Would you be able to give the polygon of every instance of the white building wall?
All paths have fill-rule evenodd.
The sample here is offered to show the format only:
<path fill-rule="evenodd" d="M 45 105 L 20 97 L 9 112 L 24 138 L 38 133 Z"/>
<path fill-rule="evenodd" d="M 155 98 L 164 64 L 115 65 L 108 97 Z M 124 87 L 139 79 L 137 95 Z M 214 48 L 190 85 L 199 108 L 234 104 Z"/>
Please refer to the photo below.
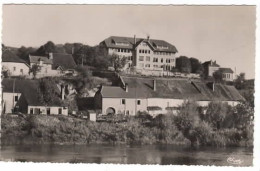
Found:
<path fill-rule="evenodd" d="M 129 110 L 129 115 L 133 115 L 137 114 L 134 112 L 143 111 L 147 111 L 147 99 L 143 99 L 125 98 L 125 100 L 125 104 L 122 104 L 122 99 L 124 99 L 124 98 L 102 98 L 102 113 L 105 114 L 106 114 L 106 110 L 111 107 L 115 109 L 116 114 L 121 113 L 127 113 Z M 137 104 L 137 101 L 140 100 L 140 105 Z"/>
<path fill-rule="evenodd" d="M 2 62 L 2 66 L 3 70 L 8 70 L 11 76 L 25 76 L 29 75 L 29 66 L 24 63 L 20 63 L 8 62 Z"/>
<path fill-rule="evenodd" d="M 213 76 L 213 73 L 218 70 L 219 70 L 219 67 L 217 67 L 209 66 L 208 69 L 208 76 Z"/>
<path fill-rule="evenodd" d="M 228 81 L 233 81 L 234 80 L 233 77 L 234 74 L 232 73 L 223 73 L 223 77 L 222 75 L 223 80 Z"/>
<path fill-rule="evenodd" d="M 60 114 L 64 115 L 68 115 L 68 110 L 67 106 L 66 108 L 55 106 L 30 106 L 29 104 L 28 109 L 28 113 L 29 115 L 32 108 L 34 113 L 34 109 L 36 108 L 40 109 L 41 114 L 43 114 L 47 115 L 47 108 L 50 108 L 50 114 L 53 115 L 59 115 L 59 111 L 60 107 L 62 109 L 62 113 Z"/>
<path fill-rule="evenodd" d="M 13 106 L 14 107 L 17 103 L 17 101 L 15 101 L 15 96 L 18 96 L 18 100 L 20 99 L 21 93 L 10 93 L 4 92 L 3 95 L 3 100 L 5 107 L 5 113 L 12 113 Z"/>

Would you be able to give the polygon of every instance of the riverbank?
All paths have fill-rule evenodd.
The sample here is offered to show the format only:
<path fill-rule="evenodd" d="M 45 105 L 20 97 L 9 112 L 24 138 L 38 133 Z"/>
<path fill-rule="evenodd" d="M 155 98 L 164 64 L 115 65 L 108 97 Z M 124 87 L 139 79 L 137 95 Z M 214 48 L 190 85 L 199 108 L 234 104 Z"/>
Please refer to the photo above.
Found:
<path fill-rule="evenodd" d="M 144 115 L 136 117 L 130 117 L 127 122 L 119 123 L 108 123 L 104 122 L 100 123 L 88 121 L 77 118 L 62 116 L 29 115 L 23 117 L 13 117 L 9 115 L 3 115 L 2 120 L 2 144 L 10 145 L 11 144 L 163 144 L 186 145 L 191 146 L 193 140 L 177 127 L 175 116 L 161 116 L 154 118 L 152 118 L 147 115 Z M 208 128 L 202 124 L 201 127 L 196 128 L 198 135 L 194 134 L 196 137 L 196 145 L 205 146 L 253 146 L 253 140 L 244 138 L 243 137 L 244 132 L 233 128 L 231 129 L 223 129 L 215 131 Z"/>

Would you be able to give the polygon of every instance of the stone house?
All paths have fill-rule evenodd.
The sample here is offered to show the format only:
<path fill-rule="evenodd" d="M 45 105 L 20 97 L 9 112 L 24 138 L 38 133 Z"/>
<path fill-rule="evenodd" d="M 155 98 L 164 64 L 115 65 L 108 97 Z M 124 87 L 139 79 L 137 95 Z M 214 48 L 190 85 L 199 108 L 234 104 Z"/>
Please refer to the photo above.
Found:
<path fill-rule="evenodd" d="M 108 114 L 110 113 L 115 114 L 119 113 L 129 115 L 136 115 L 140 111 L 145 111 L 150 113 L 154 115 L 159 114 L 174 113 L 182 103 L 186 100 L 191 100 L 197 102 L 201 106 L 207 106 L 210 102 L 215 101 L 227 102 L 229 104 L 233 106 L 244 100 L 244 99 L 235 88 L 236 87 L 226 85 L 211 83 L 205 83 L 198 81 L 192 81 L 184 79 L 147 78 L 127 77 L 122 77 L 122 86 L 102 86 L 96 94 L 94 98 L 95 104 L 95 109 L 100 110 L 102 114 Z"/>

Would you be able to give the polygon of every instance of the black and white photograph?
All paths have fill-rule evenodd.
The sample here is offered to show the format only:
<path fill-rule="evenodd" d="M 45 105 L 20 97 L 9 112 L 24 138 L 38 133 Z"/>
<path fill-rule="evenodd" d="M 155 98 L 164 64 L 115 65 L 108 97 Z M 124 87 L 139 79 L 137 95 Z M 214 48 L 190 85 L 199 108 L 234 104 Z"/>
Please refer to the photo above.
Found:
<path fill-rule="evenodd" d="M 157 165 L 253 167 L 254 154 L 255 100 L 256 23 L 256 5 L 164 5 L 98 4 L 2 4 L 1 91 L 0 161 L 18 163 L 43 163 L 90 164 Z"/>

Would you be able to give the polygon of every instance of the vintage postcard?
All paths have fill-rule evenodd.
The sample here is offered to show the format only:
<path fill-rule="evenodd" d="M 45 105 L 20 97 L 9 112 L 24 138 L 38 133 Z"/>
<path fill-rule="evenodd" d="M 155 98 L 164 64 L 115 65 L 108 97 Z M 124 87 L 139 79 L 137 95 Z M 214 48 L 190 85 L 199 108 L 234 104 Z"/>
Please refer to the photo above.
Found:
<path fill-rule="evenodd" d="M 62 4 L 2 4 L 1 96 L 1 138 L 0 161 L 19 163 L 35 162 L 71 164 L 122 164 L 126 166 L 133 164 L 149 165 L 159 167 L 163 165 L 172 166 L 229 166 L 233 168 L 245 167 L 249 169 L 255 168 L 254 159 L 255 98 L 256 24 L 256 5 L 146 5 Z"/>

